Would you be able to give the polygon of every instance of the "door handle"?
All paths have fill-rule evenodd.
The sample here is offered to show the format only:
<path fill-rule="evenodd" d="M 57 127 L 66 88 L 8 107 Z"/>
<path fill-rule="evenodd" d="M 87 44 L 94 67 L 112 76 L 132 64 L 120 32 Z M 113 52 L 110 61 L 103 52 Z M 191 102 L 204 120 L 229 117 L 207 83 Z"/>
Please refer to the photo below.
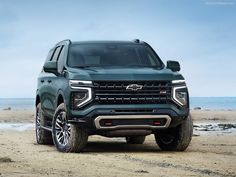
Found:
<path fill-rule="evenodd" d="M 53 81 L 49 80 L 48 79 L 48 83 L 51 83 Z"/>
<path fill-rule="evenodd" d="M 41 80 L 41 83 L 44 83 L 44 80 Z"/>

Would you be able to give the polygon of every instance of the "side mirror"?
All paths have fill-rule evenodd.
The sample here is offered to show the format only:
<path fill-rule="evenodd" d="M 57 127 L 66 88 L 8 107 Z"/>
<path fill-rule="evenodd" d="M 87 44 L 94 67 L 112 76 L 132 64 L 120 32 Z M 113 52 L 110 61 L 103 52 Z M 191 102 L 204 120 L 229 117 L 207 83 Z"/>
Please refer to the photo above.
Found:
<path fill-rule="evenodd" d="M 172 70 L 174 72 L 180 71 L 180 65 L 178 61 L 167 61 L 167 68 Z"/>
<path fill-rule="evenodd" d="M 57 62 L 55 61 L 49 61 L 45 63 L 43 67 L 44 71 L 50 73 L 58 74 L 57 67 Z"/>

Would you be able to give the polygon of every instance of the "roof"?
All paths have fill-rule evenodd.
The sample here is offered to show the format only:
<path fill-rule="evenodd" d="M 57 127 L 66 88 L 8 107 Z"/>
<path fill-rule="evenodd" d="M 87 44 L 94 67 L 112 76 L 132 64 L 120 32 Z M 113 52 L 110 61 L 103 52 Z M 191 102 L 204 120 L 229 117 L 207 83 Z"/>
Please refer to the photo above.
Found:
<path fill-rule="evenodd" d="M 110 40 L 112 41 L 106 40 L 99 40 L 97 41 L 73 41 L 70 43 L 75 44 L 89 44 L 93 43 L 94 44 L 99 44 L 97 43 L 102 44 L 100 43 L 104 44 L 108 43 L 111 44 L 109 43 L 120 44 L 140 44 L 143 42 L 128 41 L 114 41 Z"/>
<path fill-rule="evenodd" d="M 126 41 L 110 40 L 104 40 L 88 41 L 71 41 L 70 39 L 66 39 L 64 40 L 63 40 L 59 42 L 55 45 L 55 47 L 59 45 L 68 44 L 132 44 L 143 45 L 147 44 L 148 45 L 146 42 L 142 41 L 138 40 L 140 39 L 135 39 L 132 41 Z"/>

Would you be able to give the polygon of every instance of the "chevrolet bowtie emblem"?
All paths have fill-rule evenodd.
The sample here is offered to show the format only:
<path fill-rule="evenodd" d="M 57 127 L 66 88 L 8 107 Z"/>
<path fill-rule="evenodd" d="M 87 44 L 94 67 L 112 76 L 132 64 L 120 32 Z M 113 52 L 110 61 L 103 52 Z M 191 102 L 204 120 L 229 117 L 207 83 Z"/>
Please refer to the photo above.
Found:
<path fill-rule="evenodd" d="M 127 86 L 126 89 L 126 90 L 130 90 L 134 91 L 141 90 L 143 86 L 141 85 L 135 84 L 131 84 Z"/>

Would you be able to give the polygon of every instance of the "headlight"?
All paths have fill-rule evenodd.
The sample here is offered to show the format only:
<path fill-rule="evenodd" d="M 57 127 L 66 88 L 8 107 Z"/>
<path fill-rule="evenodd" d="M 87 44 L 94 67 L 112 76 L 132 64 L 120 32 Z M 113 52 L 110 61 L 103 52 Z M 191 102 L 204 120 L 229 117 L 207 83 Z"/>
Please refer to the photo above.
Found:
<path fill-rule="evenodd" d="M 70 87 L 75 89 L 80 86 L 91 86 L 92 85 L 92 81 L 88 81 L 76 80 L 70 80 L 69 83 Z"/>
<path fill-rule="evenodd" d="M 71 99 L 72 109 L 76 109 L 75 110 L 89 102 L 92 98 L 92 91 L 90 87 L 86 87 L 92 85 L 92 82 L 90 81 L 83 81 L 75 80 L 71 80 L 70 79 L 69 84 L 72 89 L 74 89 L 71 95 Z"/>
<path fill-rule="evenodd" d="M 173 79 L 172 84 L 185 84 L 185 80 L 174 80 Z"/>
<path fill-rule="evenodd" d="M 188 95 L 187 91 L 186 86 L 183 86 L 179 87 L 173 87 L 173 97 L 174 101 L 178 103 L 178 104 L 182 106 L 186 106 L 188 101 Z"/>

